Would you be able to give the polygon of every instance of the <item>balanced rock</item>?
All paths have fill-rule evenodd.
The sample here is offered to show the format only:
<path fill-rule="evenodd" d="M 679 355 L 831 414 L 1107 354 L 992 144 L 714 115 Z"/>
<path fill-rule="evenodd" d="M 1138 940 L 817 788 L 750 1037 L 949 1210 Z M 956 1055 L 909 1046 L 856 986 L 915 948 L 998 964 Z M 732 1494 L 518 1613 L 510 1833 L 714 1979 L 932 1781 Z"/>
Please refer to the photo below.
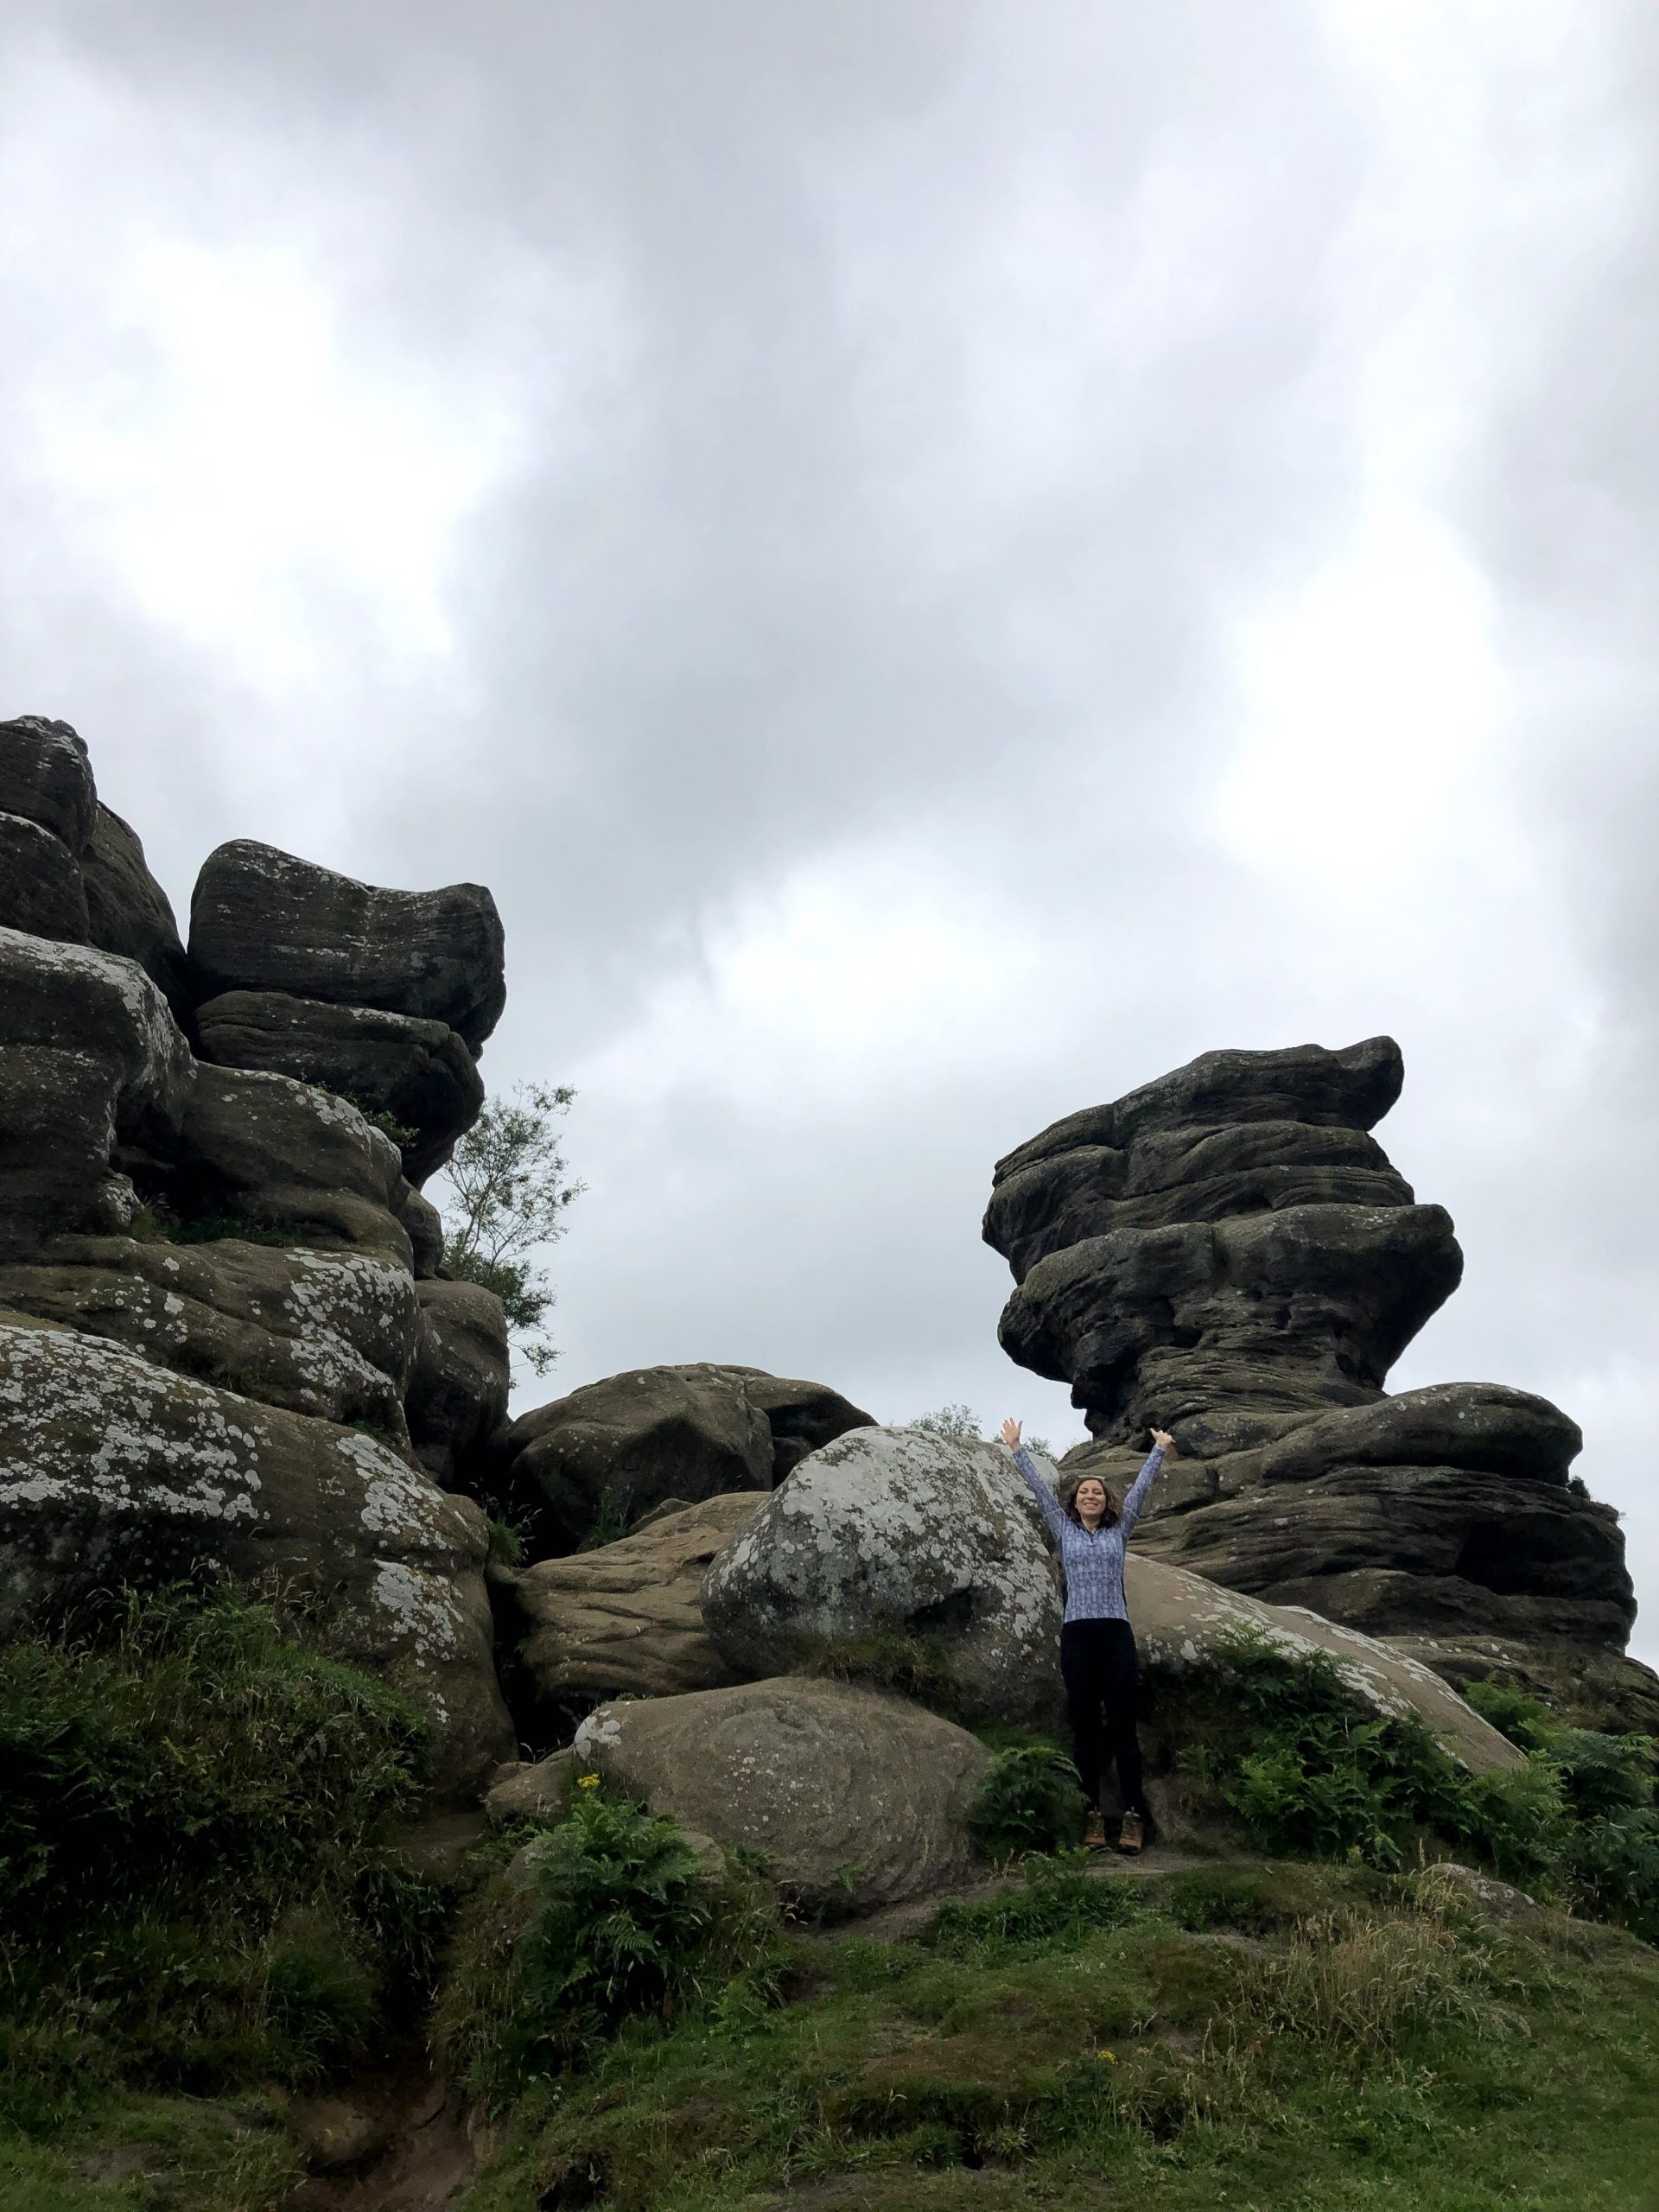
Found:
<path fill-rule="evenodd" d="M 177 1153 L 197 1074 L 188 1047 L 157 987 L 132 962 L 107 953 L 0 928 L 0 1254 L 26 1254 L 54 1232 L 125 1228 L 134 1217 L 139 1199 L 129 1171 L 137 1159 L 167 1158 Z"/>
<path fill-rule="evenodd" d="M 584 1720 L 575 1738 L 575 1761 L 614 1788 L 713 1838 L 728 1852 L 741 1848 L 763 1855 L 782 1894 L 806 1911 L 833 1917 L 947 1886 L 965 1872 L 971 1856 L 967 1820 L 989 1757 L 975 1736 L 923 1708 L 889 1694 L 828 1681 L 786 1678 L 668 1697 L 605 1704 Z"/>
<path fill-rule="evenodd" d="M 457 1138 L 477 1120 L 486 1094 L 474 1057 L 457 1033 L 442 1022 L 365 1007 L 338 1005 L 272 991 L 238 990 L 207 1001 L 196 1014 L 200 1056 L 221 1065 L 282 1074 L 315 1084 L 349 1100 L 368 1116 L 380 1116 L 399 1126 L 404 1172 L 412 1182 L 421 1184 L 448 1159 Z"/>
<path fill-rule="evenodd" d="M 483 1568 L 488 1539 L 480 1509 L 449 1495 L 373 1439 L 172 1375 L 120 1345 L 16 1319 L 0 1324 L 0 1635 L 116 1581 L 144 1586 L 217 1569 L 293 1598 L 322 1600 L 331 1640 L 340 1656 L 384 1675 L 423 1707 L 435 1731 L 439 1789 L 454 1796 L 474 1791 L 513 1746 L 510 1726 L 494 1679 Z"/>
<path fill-rule="evenodd" d="M 1052 1542 L 1020 1475 L 999 1446 L 874 1427 L 856 1429 L 811 1452 L 714 1560 L 703 1584 L 702 1616 L 710 1637 L 734 1671 L 751 1675 L 780 1672 L 877 1639 L 912 1643 L 955 1714 L 971 1724 L 1040 1725 L 1054 1718 L 1062 1592 Z"/>
<path fill-rule="evenodd" d="M 768 1490 L 809 1451 L 871 1418 L 825 1386 L 772 1376 L 752 1369 L 702 1363 L 630 1371 L 582 1388 L 514 1421 L 499 1440 L 498 1485 L 535 1522 L 536 1549 L 542 1555 L 572 1551 L 597 1524 L 626 1530 L 654 1506 L 670 1498 L 692 1503 L 737 1490 Z"/>
<path fill-rule="evenodd" d="M 570 1556 L 543 1561 L 512 1577 L 510 1586 L 519 1664 L 543 1713 L 578 1719 L 601 1700 L 622 1694 L 658 1697 L 728 1685 L 754 1671 L 730 1665 L 706 1630 L 700 1601 L 703 1576 L 712 1560 L 762 1505 L 754 1491 L 745 1491 L 661 1513 L 627 1537 Z"/>
<path fill-rule="evenodd" d="M 504 938 L 495 904 L 486 889 L 466 883 L 425 893 L 369 887 L 254 841 L 240 839 L 217 848 L 204 865 L 193 897 L 189 955 L 201 976 L 205 997 L 233 991 L 276 992 L 343 1005 L 366 1007 L 446 1024 L 475 1052 L 493 1030 L 505 1005 Z"/>
<path fill-rule="evenodd" d="M 999 1333 L 1016 1361 L 1071 1384 L 1096 1444 L 1068 1457 L 1068 1470 L 1126 1478 L 1150 1426 L 1171 1428 L 1181 1453 L 1151 1503 L 1138 1544 L 1230 1587 L 1322 1613 L 1374 1633 L 1478 1634 L 1622 1646 L 1635 1611 L 1615 1517 L 1567 1480 L 1580 1438 L 1574 1424 L 1545 1400 L 1491 1384 L 1452 1384 L 1385 1398 L 1388 1368 L 1459 1281 L 1462 1258 L 1445 1211 L 1417 1202 L 1369 1133 L 1399 1091 L 1402 1065 L 1393 1040 L 1375 1038 L 1342 1052 L 1213 1052 L 1113 1103 L 1069 1117 L 999 1163 L 984 1235 L 1009 1258 L 1017 1281 Z"/>

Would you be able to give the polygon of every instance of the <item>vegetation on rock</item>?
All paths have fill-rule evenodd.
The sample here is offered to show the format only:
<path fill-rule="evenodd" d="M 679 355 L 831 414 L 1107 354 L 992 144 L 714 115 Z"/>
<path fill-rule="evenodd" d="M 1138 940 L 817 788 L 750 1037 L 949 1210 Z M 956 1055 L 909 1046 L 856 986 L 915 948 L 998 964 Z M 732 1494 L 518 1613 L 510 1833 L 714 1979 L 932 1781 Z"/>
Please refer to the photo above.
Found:
<path fill-rule="evenodd" d="M 586 1186 L 569 1179 L 557 1122 L 575 1096 L 571 1087 L 520 1084 L 507 1098 L 489 1098 L 475 1123 L 459 1138 L 445 1171 L 451 1198 L 443 1260 L 451 1276 L 480 1284 L 500 1298 L 517 1349 L 537 1374 L 544 1374 L 557 1357 L 543 1325 L 555 1298 L 547 1274 L 533 1255 L 563 1234 L 565 1209 Z"/>

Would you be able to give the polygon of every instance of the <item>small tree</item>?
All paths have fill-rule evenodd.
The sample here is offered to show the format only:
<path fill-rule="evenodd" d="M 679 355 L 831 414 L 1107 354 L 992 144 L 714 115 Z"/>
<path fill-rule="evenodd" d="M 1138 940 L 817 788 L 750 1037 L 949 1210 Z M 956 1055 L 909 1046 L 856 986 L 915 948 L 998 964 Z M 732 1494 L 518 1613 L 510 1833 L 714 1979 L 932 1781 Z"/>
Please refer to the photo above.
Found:
<path fill-rule="evenodd" d="M 975 1414 L 966 1404 L 949 1403 L 899 1425 L 904 1427 L 956 1440 L 985 1440 Z M 1028 1448 L 1048 1459 L 1054 1458 L 1052 1446 L 1041 1436 L 1032 1435 L 1024 1440 Z"/>
<path fill-rule="evenodd" d="M 572 1087 L 519 1084 L 508 1098 L 491 1097 L 474 1126 L 459 1140 L 445 1173 L 454 1202 L 444 1246 L 444 1265 L 450 1276 L 478 1283 L 499 1297 L 516 1348 L 538 1376 L 546 1372 L 558 1355 L 545 1333 L 544 1318 L 556 1300 L 548 1276 L 532 1255 L 563 1234 L 563 1211 L 586 1185 L 569 1179 L 556 1122 L 575 1096 Z"/>

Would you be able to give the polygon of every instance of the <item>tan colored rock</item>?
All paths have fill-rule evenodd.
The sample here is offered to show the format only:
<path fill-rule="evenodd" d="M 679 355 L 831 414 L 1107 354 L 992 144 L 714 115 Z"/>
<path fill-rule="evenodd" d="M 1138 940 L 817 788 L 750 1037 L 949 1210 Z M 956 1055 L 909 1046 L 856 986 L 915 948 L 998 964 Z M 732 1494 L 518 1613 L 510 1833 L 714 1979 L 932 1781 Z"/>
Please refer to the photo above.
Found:
<path fill-rule="evenodd" d="M 574 1753 L 608 1784 L 714 1838 L 725 1850 L 759 1852 L 768 1862 L 781 1894 L 807 1911 L 834 1917 L 945 1886 L 964 1874 L 971 1857 L 967 1819 L 989 1756 L 976 1737 L 902 1698 L 830 1681 L 786 1677 L 679 1696 L 604 1704 L 577 1731 Z"/>
<path fill-rule="evenodd" d="M 594 1550 L 537 1564 L 516 1577 L 517 1603 L 529 1626 L 518 1654 L 542 1700 L 558 1708 L 587 1710 L 601 1700 L 625 1693 L 657 1698 L 742 1681 L 744 1673 L 724 1660 L 705 1631 L 698 1596 L 703 1576 L 713 1557 L 766 1502 L 753 1491 L 712 1497 L 653 1519 L 650 1527 Z"/>
<path fill-rule="evenodd" d="M 575 1752 L 568 1747 L 537 1762 L 509 1762 L 497 1770 L 484 1798 L 484 1809 L 488 1821 L 501 1827 L 523 1819 L 552 1824 L 561 1820 L 568 1810 L 575 1783 Z"/>

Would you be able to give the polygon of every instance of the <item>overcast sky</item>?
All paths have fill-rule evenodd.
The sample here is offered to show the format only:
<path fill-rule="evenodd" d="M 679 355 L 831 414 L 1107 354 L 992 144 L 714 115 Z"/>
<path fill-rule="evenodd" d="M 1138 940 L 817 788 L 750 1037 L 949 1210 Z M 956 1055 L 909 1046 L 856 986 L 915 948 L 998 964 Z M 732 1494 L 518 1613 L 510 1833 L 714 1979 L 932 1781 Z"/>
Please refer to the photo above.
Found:
<path fill-rule="evenodd" d="M 1207 1048 L 1397 1036 L 1408 1080 L 1381 1137 L 1420 1195 L 1452 1209 L 1469 1260 L 1463 1288 L 1395 1370 L 1396 1385 L 1484 1377 L 1544 1392 L 1582 1422 L 1590 1485 L 1622 1509 L 1645 1614 L 1633 1648 L 1659 1660 L 1657 874 L 1656 14 L 1639 0 L 11 0 L 0 23 L 0 709 L 70 718 L 181 912 L 206 851 L 248 834 L 383 883 L 488 882 L 507 923 L 510 998 L 485 1074 L 575 1083 L 569 1151 L 589 1185 L 556 1254 L 562 1389 L 632 1364 L 715 1357 L 828 1381 L 888 1421 L 953 1400 L 1077 1439 L 1065 1392 L 1010 1367 L 995 1342 L 1007 1270 L 977 1240 L 992 1160 L 1058 1116 L 1118 1094 Z"/>

